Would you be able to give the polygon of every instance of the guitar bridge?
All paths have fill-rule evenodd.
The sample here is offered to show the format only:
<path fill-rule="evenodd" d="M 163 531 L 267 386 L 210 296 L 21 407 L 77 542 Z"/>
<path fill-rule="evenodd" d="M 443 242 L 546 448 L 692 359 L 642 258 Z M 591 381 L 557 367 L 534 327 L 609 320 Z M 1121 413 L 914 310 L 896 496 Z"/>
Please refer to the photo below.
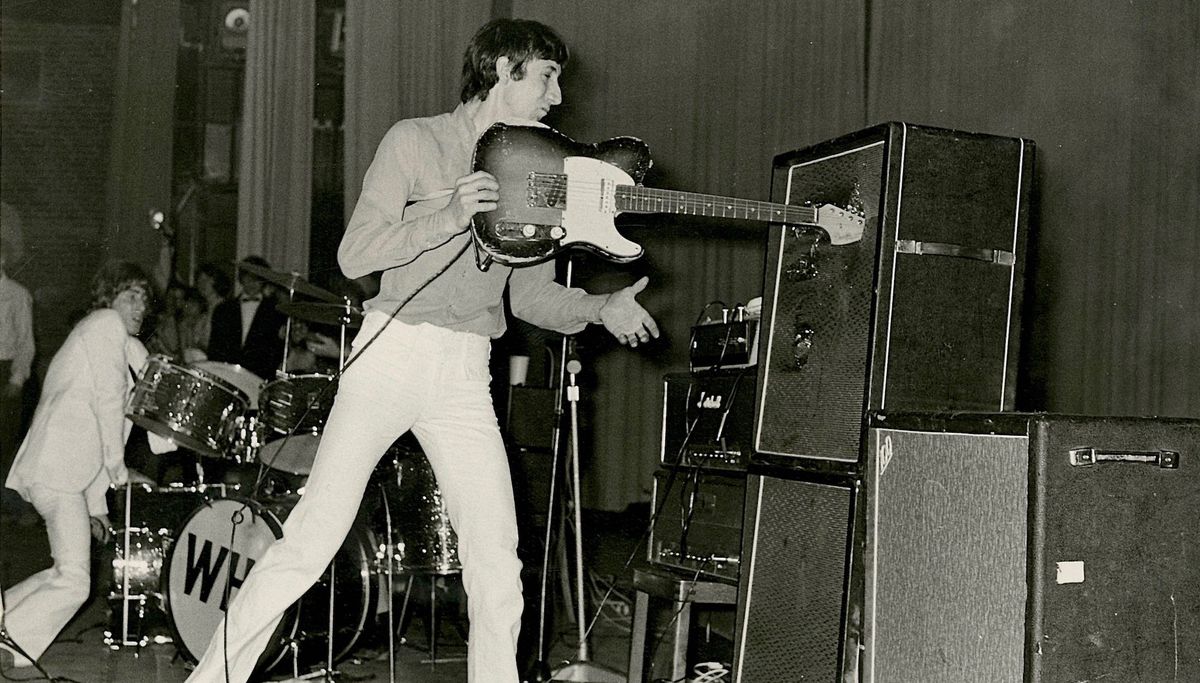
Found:
<path fill-rule="evenodd" d="M 566 210 L 567 179 L 565 175 L 559 174 L 543 173 L 532 171 L 527 175 L 527 203 L 530 208 L 546 208 L 562 210 Z"/>

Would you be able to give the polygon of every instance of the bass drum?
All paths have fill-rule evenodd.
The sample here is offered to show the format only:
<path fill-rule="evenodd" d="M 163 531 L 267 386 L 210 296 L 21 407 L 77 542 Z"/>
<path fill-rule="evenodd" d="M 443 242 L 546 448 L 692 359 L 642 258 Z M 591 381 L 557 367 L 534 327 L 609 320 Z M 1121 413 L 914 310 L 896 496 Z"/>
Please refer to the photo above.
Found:
<path fill-rule="evenodd" d="M 257 560 L 282 534 L 282 521 L 295 503 L 295 499 L 274 502 L 269 507 L 251 500 L 225 497 L 197 508 L 178 532 L 165 566 L 167 610 L 178 650 L 193 662 L 204 654 L 226 612 L 226 606 Z M 335 663 L 351 654 L 375 614 L 376 586 L 370 574 L 373 542 L 368 531 L 356 524 L 335 558 L 333 589 L 334 616 L 333 649 Z M 299 668 L 318 665 L 326 659 L 330 595 L 330 574 L 329 570 L 286 612 L 258 662 L 256 672 L 260 674 L 290 663 L 293 643 Z"/>

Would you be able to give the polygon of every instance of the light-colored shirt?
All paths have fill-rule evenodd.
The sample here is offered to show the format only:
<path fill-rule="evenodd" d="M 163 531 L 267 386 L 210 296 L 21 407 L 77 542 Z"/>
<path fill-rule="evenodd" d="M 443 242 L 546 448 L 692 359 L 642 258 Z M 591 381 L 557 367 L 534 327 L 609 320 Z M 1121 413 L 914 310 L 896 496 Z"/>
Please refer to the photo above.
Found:
<path fill-rule="evenodd" d="M 338 250 L 339 263 L 345 275 L 352 279 L 382 270 L 380 294 L 364 303 L 364 308 L 392 314 L 398 305 L 449 263 L 466 246 L 465 251 L 394 316 L 409 324 L 425 323 L 496 338 L 505 332 L 504 291 L 507 284 L 511 310 L 516 317 L 538 326 L 570 335 L 599 320 L 599 311 L 607 298 L 555 283 L 553 261 L 515 269 L 495 263 L 486 271 L 478 270 L 468 232 L 459 233 L 448 213 L 439 211 L 451 201 L 444 191 L 453 189 L 457 178 L 469 174 L 475 144 L 482 131 L 477 131 L 466 109 L 461 105 L 449 114 L 399 121 L 386 133 L 364 178 L 362 191 Z"/>
<path fill-rule="evenodd" d="M 240 300 L 241 324 L 241 342 L 244 346 L 250 328 L 262 299 L 254 299 L 244 300 Z"/>
<path fill-rule="evenodd" d="M 27 289 L 4 274 L 0 274 L 0 360 L 11 361 L 9 383 L 20 386 L 28 379 L 35 353 L 35 346 L 32 323 L 32 297 Z"/>

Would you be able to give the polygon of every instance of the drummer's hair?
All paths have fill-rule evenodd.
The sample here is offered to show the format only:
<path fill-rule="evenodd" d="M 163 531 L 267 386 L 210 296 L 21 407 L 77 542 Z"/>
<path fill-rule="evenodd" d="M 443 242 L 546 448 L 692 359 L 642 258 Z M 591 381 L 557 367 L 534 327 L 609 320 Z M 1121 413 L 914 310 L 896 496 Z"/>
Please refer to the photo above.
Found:
<path fill-rule="evenodd" d="M 501 18 L 489 22 L 479 29 L 469 43 L 464 55 L 461 82 L 461 100 L 464 104 L 477 97 L 482 101 L 486 99 L 491 89 L 499 80 L 496 70 L 496 61 L 501 55 L 509 58 L 512 77 L 518 80 L 524 76 L 524 68 L 527 62 L 534 59 L 544 59 L 553 61 L 564 67 L 569 59 L 569 52 L 564 42 L 552 28 L 536 21 L 519 19 Z"/>
<path fill-rule="evenodd" d="M 140 265 L 128 261 L 110 260 L 101 266 L 93 278 L 91 285 L 91 311 L 110 307 L 119 294 L 134 287 L 141 287 L 150 299 L 154 299 L 154 290 L 151 279 Z"/>

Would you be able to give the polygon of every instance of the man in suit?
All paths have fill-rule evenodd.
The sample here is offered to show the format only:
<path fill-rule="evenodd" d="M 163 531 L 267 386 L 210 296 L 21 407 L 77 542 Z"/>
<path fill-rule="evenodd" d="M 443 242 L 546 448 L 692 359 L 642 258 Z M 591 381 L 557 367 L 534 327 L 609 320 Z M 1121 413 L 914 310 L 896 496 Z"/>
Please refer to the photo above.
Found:
<path fill-rule="evenodd" d="M 243 268 L 239 268 L 240 296 L 221 302 L 213 311 L 207 354 L 209 360 L 237 364 L 266 380 L 274 379 L 282 364 L 284 345 L 280 332 L 287 319 L 277 308 L 277 291 L 274 285 Z M 269 269 L 268 261 L 258 256 L 249 256 L 241 262 Z"/>
<path fill-rule="evenodd" d="M 0 644 L 0 660 L 4 668 L 32 666 L 89 596 L 91 557 L 90 535 L 103 542 L 107 538 L 109 525 L 105 493 L 111 485 L 153 482 L 124 464 L 125 444 L 132 425 L 125 417 L 124 406 L 147 359 L 147 350 L 136 337 L 146 311 L 152 285 L 144 270 L 133 263 L 113 262 L 104 266 L 94 280 L 92 310 L 75 326 L 50 363 L 38 407 L 5 484 L 31 503 L 45 522 L 54 566 L 27 578 L 4 592 L 7 628 L 20 652 Z M 173 443 L 151 435 L 150 446 L 156 454 L 175 449 Z"/>

